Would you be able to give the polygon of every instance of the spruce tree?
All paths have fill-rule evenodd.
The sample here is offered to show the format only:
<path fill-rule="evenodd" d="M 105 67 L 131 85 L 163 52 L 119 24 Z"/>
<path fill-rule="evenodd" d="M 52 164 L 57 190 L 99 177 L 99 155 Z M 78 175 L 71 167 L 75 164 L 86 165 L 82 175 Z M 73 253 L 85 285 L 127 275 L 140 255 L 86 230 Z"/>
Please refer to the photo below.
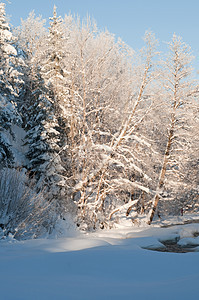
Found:
<path fill-rule="evenodd" d="M 8 23 L 6 19 L 5 7 L 5 3 L 0 3 L 0 163 L 4 165 L 10 165 L 14 163 L 14 154 L 12 150 L 11 141 L 15 139 L 14 133 L 12 128 L 13 124 L 19 124 L 21 120 L 17 110 L 18 106 L 20 93 L 22 89 L 23 85 L 23 81 L 21 77 L 22 74 L 19 71 L 22 61 L 18 59 L 18 54 L 16 49 L 14 45 L 14 38 L 11 31 Z"/>
<path fill-rule="evenodd" d="M 46 192 L 46 196 L 49 200 L 56 199 L 60 212 L 67 210 L 67 192 L 65 179 L 65 175 L 69 172 L 67 155 L 66 151 L 67 145 L 67 132 L 66 119 L 61 104 L 64 100 L 65 94 L 67 98 L 67 91 L 65 87 L 65 69 L 62 63 L 62 57 L 64 53 L 61 46 L 62 40 L 61 24 L 62 22 L 61 18 L 56 16 L 56 8 L 54 8 L 54 14 L 50 25 L 49 32 L 36 54 L 35 59 L 37 66 L 37 76 L 38 80 L 35 80 L 34 89 L 31 93 L 31 103 L 28 114 L 30 117 L 29 127 L 27 129 L 26 142 L 29 147 L 27 157 L 29 161 L 28 168 L 35 177 L 39 188 L 43 188 Z"/>

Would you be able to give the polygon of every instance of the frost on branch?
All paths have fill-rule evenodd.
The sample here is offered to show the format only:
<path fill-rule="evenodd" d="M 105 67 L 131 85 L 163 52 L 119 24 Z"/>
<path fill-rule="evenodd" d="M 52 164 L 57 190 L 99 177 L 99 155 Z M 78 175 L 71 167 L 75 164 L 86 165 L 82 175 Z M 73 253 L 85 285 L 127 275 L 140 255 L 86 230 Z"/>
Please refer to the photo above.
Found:
<path fill-rule="evenodd" d="M 120 40 L 116 41 L 115 36 L 108 32 L 99 30 L 89 17 L 83 21 L 70 15 L 63 17 L 58 16 L 55 6 L 49 29 L 45 29 L 45 21 L 32 12 L 14 32 L 17 37 L 13 38 L 5 17 L 5 5 L 1 4 L 0 28 L 1 32 L 1 52 L 0 85 L 1 89 L 0 100 L 0 165 L 12 167 L 21 166 L 28 170 L 29 178 L 35 182 L 37 194 L 42 193 L 49 203 L 55 203 L 55 212 L 63 222 L 68 214 L 72 215 L 75 222 L 81 229 L 93 230 L 97 228 L 111 227 L 121 220 L 136 224 L 136 219 L 147 217 L 150 224 L 158 215 L 177 214 L 182 206 L 189 210 L 198 211 L 197 197 L 198 191 L 198 106 L 197 98 L 199 89 L 198 84 L 188 76 L 192 74 L 190 49 L 175 35 L 170 43 L 168 57 L 161 60 L 157 48 L 157 41 L 153 33 L 147 31 L 144 38 L 145 45 L 139 52 L 134 51 Z"/>

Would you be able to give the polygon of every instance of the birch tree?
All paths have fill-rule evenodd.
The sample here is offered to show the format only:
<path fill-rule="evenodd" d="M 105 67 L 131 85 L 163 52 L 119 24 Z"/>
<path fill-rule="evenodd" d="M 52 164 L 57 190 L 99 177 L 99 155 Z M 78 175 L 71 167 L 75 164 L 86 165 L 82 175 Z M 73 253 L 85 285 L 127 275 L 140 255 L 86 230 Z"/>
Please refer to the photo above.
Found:
<path fill-rule="evenodd" d="M 192 69 L 191 62 L 193 58 L 190 51 L 190 47 L 185 44 L 180 37 L 177 37 L 174 33 L 172 40 L 169 44 L 169 48 L 170 52 L 168 58 L 165 63 L 165 67 L 163 71 L 162 83 L 164 90 L 163 96 L 165 100 L 170 116 L 168 121 L 167 134 L 167 139 L 158 180 L 157 182 L 156 191 L 148 217 L 148 224 L 151 224 L 159 201 L 166 185 L 170 185 L 171 190 L 173 189 L 177 189 L 183 179 L 182 166 L 185 164 L 186 154 L 192 152 L 191 140 L 193 137 L 193 132 L 192 128 L 193 122 L 192 118 L 194 109 L 196 104 L 195 99 L 198 89 L 196 83 L 191 78 Z"/>
<path fill-rule="evenodd" d="M 118 202 L 118 198 L 123 198 L 121 194 L 125 195 L 126 201 L 129 202 L 128 207 L 126 207 L 126 212 L 132 205 L 132 201 L 130 194 L 133 189 L 143 190 L 150 194 L 150 189 L 140 183 L 130 179 L 135 172 L 141 173 L 146 180 L 150 178 L 138 167 L 137 162 L 138 157 L 136 151 L 133 147 L 135 146 L 135 141 L 146 146 L 147 142 L 138 135 L 135 131 L 146 115 L 151 103 L 151 99 L 147 95 L 148 89 L 154 77 L 152 65 L 153 58 L 156 52 L 155 47 L 156 41 L 150 32 L 145 36 L 147 45 L 145 51 L 142 55 L 145 61 L 134 69 L 136 75 L 134 78 L 127 63 L 127 70 L 125 79 L 127 83 L 125 97 L 120 97 L 120 106 L 117 102 L 117 97 L 121 94 L 117 88 L 114 94 L 115 104 L 115 108 L 119 114 L 120 110 L 120 119 L 115 118 L 114 120 L 119 128 L 110 132 L 108 139 L 104 140 L 100 143 L 93 143 L 92 135 L 88 137 L 93 149 L 92 154 L 95 157 L 93 169 L 88 169 L 84 178 L 76 184 L 74 191 L 79 191 L 81 196 L 78 203 L 83 220 L 87 216 L 93 227 L 97 226 L 97 223 L 103 226 L 109 218 L 110 211 L 122 205 L 123 200 Z M 115 74 L 121 80 L 123 76 L 123 72 L 119 73 L 116 72 Z M 114 55 L 109 58 L 112 63 L 117 61 Z M 128 73 L 133 77 L 132 81 L 129 81 Z M 118 53 L 122 63 L 123 60 L 122 55 Z M 136 76 L 136 85 L 133 80 Z M 108 131 L 104 131 L 106 136 Z M 121 105 L 124 105 L 121 111 Z"/>

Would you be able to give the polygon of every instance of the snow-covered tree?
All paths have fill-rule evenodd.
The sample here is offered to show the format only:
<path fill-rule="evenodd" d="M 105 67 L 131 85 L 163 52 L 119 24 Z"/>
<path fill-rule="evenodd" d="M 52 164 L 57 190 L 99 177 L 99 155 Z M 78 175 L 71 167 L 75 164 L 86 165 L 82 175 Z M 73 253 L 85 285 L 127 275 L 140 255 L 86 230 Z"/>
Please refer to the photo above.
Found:
<path fill-rule="evenodd" d="M 2 127 L 2 138 L 12 125 L 10 115 L 14 119 L 17 113 L 22 115 L 22 125 L 27 134 L 24 141 L 27 146 L 26 165 L 41 191 L 44 187 L 44 193 L 49 201 L 57 202 L 57 210 L 62 217 L 65 211 L 73 210 L 75 202 L 77 209 L 76 221 L 78 225 L 90 228 L 109 226 L 122 217 L 130 219 L 139 218 L 140 213 L 148 213 L 149 223 L 152 222 L 157 205 L 160 210 L 177 212 L 178 207 L 185 204 L 185 192 L 197 195 L 198 188 L 197 173 L 198 160 L 197 152 L 198 103 L 194 100 L 198 90 L 197 84 L 189 79 L 191 58 L 188 47 L 175 34 L 170 45 L 170 57 L 157 69 L 156 58 L 157 41 L 151 32 L 147 32 L 145 36 L 146 46 L 137 53 L 120 40 L 116 41 L 114 36 L 107 31 L 99 31 L 95 23 L 88 18 L 84 21 L 67 14 L 63 20 L 58 14 L 55 6 L 48 31 L 44 28 L 46 22 L 32 12 L 17 30 L 17 49 L 20 57 L 25 61 L 23 68 L 25 85 L 18 99 L 13 83 L 8 72 L 1 72 L 1 85 L 6 87 L 1 94 L 1 120 L 6 119 L 7 129 Z M 9 50 L 1 53 L 9 60 L 2 60 L 2 70 L 14 65 L 15 51 L 5 20 L 4 27 L 4 42 L 10 45 L 0 47 Z M 6 158 L 8 148 L 2 147 L 2 154 Z"/>
<path fill-rule="evenodd" d="M 80 219 L 90 222 L 89 226 L 104 226 L 112 214 L 112 211 L 122 206 L 125 202 L 129 202 L 126 207 L 126 211 L 133 205 L 131 196 L 133 189 L 150 193 L 150 189 L 143 184 L 135 181 L 133 177 L 136 172 L 146 179 L 151 180 L 136 163 L 139 161 L 139 155 L 136 150 L 137 143 L 147 146 L 147 142 L 140 135 L 135 132 L 137 127 L 143 120 L 149 109 L 151 104 L 151 100 L 148 94 L 151 81 L 155 78 L 152 66 L 152 61 L 155 54 L 155 46 L 156 42 L 153 36 L 149 32 L 146 36 L 147 47 L 145 50 L 144 62 L 140 65 L 135 66 L 133 72 L 129 64 L 129 61 L 124 59 L 124 47 L 120 48 L 106 33 L 100 41 L 102 45 L 101 52 L 102 56 L 97 57 L 97 62 L 95 61 L 99 46 L 90 52 L 85 52 L 81 50 L 83 70 L 81 72 L 83 85 L 81 90 L 82 94 L 78 93 L 81 97 L 82 109 L 83 114 L 82 118 L 85 128 L 82 132 L 78 162 L 81 167 L 77 173 L 75 190 L 79 198 L 78 203 L 80 215 Z M 82 43 L 87 51 L 93 48 L 86 48 L 86 43 Z M 86 41 L 88 42 L 92 35 L 90 34 Z M 92 66 L 92 58 L 95 62 Z M 99 41 L 95 36 L 94 44 L 95 46 L 95 39 Z M 102 76 L 105 71 L 105 77 Z"/>
<path fill-rule="evenodd" d="M 149 225 L 152 222 L 157 206 L 162 194 L 166 192 L 170 198 L 174 198 L 170 205 L 173 205 L 177 193 L 180 189 L 187 188 L 184 178 L 186 173 L 184 169 L 190 156 L 195 155 L 195 146 L 193 146 L 197 140 L 194 130 L 195 124 L 194 112 L 196 108 L 195 98 L 198 92 L 198 86 L 191 78 L 192 71 L 191 62 L 193 58 L 190 51 L 190 47 L 185 44 L 180 37 L 177 37 L 174 33 L 172 40 L 169 44 L 170 53 L 167 59 L 164 63 L 165 68 L 163 69 L 162 84 L 164 91 L 161 97 L 164 97 L 166 105 L 170 115 L 168 120 L 164 123 L 167 128 L 167 138 L 160 168 L 159 179 L 157 180 L 156 193 L 153 200 L 151 209 L 149 213 Z M 184 203 L 178 204 L 179 205 L 184 206 Z M 181 207 L 178 207 L 179 212 Z"/>
<path fill-rule="evenodd" d="M 25 110 L 27 115 L 27 123 L 26 128 L 27 132 L 26 139 L 26 143 L 29 147 L 27 157 L 29 161 L 28 168 L 37 180 L 37 185 L 40 189 L 44 189 L 46 196 L 49 200 L 56 200 L 60 214 L 70 209 L 67 200 L 67 191 L 64 176 L 70 171 L 68 167 L 68 161 L 66 153 L 67 143 L 67 134 L 66 117 L 62 105 L 67 97 L 67 90 L 65 86 L 65 68 L 62 63 L 64 52 L 63 48 L 61 26 L 62 20 L 56 14 L 56 8 L 54 8 L 54 15 L 51 19 L 49 32 L 46 36 L 41 29 L 43 39 L 41 44 L 38 36 L 37 40 L 39 44 L 38 48 L 30 47 L 34 50 L 30 52 L 27 48 L 28 55 L 33 63 L 34 67 L 29 75 L 31 83 L 29 93 L 30 98 L 28 99 L 29 107 L 25 106 Z M 40 20 L 34 21 L 42 24 Z M 34 23 L 31 17 L 31 20 L 31 24 Z"/>
<path fill-rule="evenodd" d="M 22 62 L 18 60 L 17 53 L 16 49 L 13 44 L 14 43 L 14 39 L 6 18 L 5 7 L 5 3 L 0 3 L 0 161 L 4 163 L 9 165 L 14 159 L 14 155 L 12 151 L 10 143 L 15 138 L 12 129 L 12 125 L 15 123 L 20 122 L 20 118 L 18 112 L 17 114 L 17 109 L 19 97 L 23 83 L 21 76 L 22 75 L 19 71 L 20 65 Z"/>
<path fill-rule="evenodd" d="M 24 87 L 23 92 L 21 98 L 20 112 L 22 116 L 23 123 L 23 127 L 27 130 L 31 127 L 31 120 L 36 113 L 33 108 L 36 104 L 39 97 L 42 93 L 43 82 L 41 78 L 40 71 L 39 61 L 37 58 L 40 52 L 41 45 L 46 36 L 47 32 L 45 25 L 45 21 L 40 17 L 42 16 L 36 17 L 34 11 L 32 11 L 26 20 L 21 19 L 21 25 L 15 29 L 16 38 L 16 42 L 19 52 L 20 56 L 24 61 L 23 71 L 24 75 Z"/>

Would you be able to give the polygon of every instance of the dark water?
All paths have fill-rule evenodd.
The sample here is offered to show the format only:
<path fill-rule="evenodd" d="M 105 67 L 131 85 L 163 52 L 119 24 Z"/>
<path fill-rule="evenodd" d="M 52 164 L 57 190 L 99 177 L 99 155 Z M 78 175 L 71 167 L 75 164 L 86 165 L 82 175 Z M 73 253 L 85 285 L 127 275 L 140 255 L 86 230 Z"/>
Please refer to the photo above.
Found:
<path fill-rule="evenodd" d="M 162 239 L 158 241 L 163 245 L 156 248 L 154 246 L 144 247 L 144 249 L 155 251 L 163 252 L 182 253 L 195 252 L 199 252 L 199 250 L 197 247 L 199 246 L 199 242 L 198 244 L 187 244 L 182 246 L 177 243 L 180 241 L 180 236 L 176 236 L 173 238 L 164 240 Z M 197 237 L 199 236 L 199 232 L 194 232 L 192 238 Z"/>

